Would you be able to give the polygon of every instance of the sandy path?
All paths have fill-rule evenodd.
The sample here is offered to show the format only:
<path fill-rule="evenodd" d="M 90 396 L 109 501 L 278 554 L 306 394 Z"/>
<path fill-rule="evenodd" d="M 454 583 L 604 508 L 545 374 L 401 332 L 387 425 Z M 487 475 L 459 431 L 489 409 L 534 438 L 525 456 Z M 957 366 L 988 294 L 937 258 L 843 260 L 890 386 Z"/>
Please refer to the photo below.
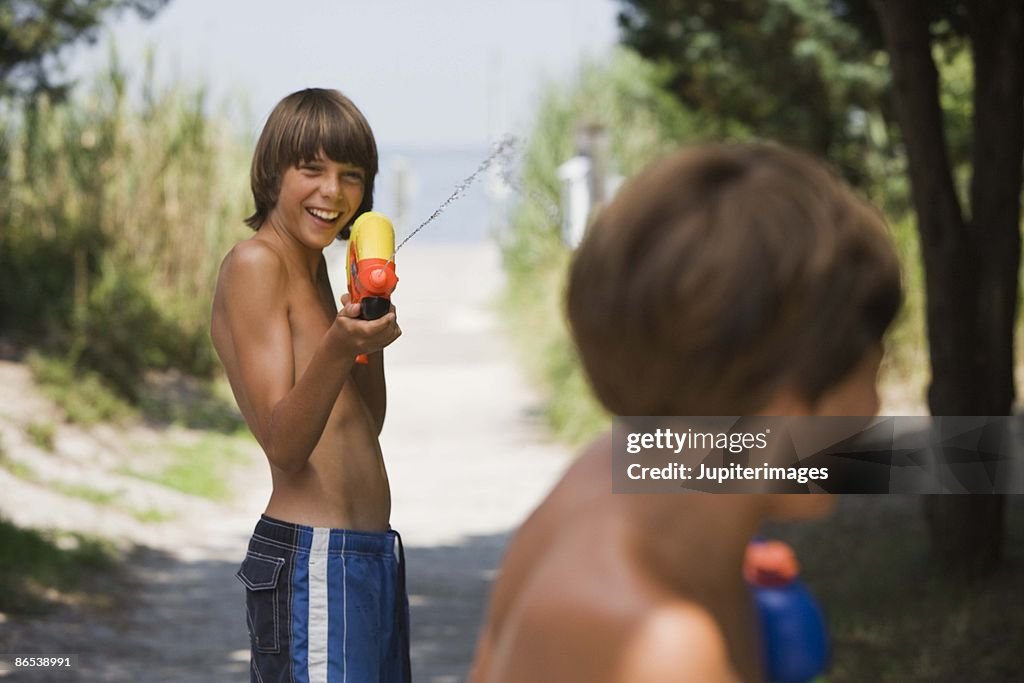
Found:
<path fill-rule="evenodd" d="M 397 260 L 401 282 L 396 298 L 404 336 L 388 351 L 389 413 L 382 442 L 393 487 L 393 524 L 403 535 L 407 550 L 413 625 L 413 667 L 416 681 L 462 681 L 468 668 L 489 583 L 510 531 L 524 518 L 568 463 L 568 452 L 548 442 L 533 416 L 537 402 L 514 363 L 490 305 L 502 279 L 497 251 L 489 245 L 421 247 L 410 243 Z M 269 476 L 259 454 L 253 453 L 250 466 L 239 468 L 235 485 L 240 494 L 230 505 L 191 500 L 178 501 L 179 516 L 168 522 L 146 525 L 109 510 L 56 496 L 0 471 L 0 512 L 15 522 L 107 533 L 140 547 L 133 553 L 130 574 L 122 579 L 122 601 L 109 610 L 63 608 L 43 619 L 27 620 L 0 615 L 0 653 L 78 653 L 78 672 L 0 673 L 5 680 L 179 683 L 248 681 L 242 589 L 233 576 L 252 526 L 269 494 Z M 341 265 L 341 253 L 333 248 L 327 254 L 332 265 Z M 8 451 L 22 445 L 8 437 L 4 440 Z"/>
<path fill-rule="evenodd" d="M 417 681 L 461 681 L 468 666 L 489 581 L 499 560 L 509 531 L 525 517 L 566 466 L 568 454 L 562 448 L 550 445 L 532 414 L 536 408 L 536 397 L 529 391 L 497 327 L 498 323 L 490 304 L 502 280 L 498 252 L 492 248 L 419 248 L 411 244 L 399 254 L 398 271 L 402 279 L 395 297 L 404 336 L 387 353 L 389 404 L 388 422 L 382 440 L 393 488 L 393 524 L 402 534 L 407 547 L 413 628 L 413 665 Z"/>

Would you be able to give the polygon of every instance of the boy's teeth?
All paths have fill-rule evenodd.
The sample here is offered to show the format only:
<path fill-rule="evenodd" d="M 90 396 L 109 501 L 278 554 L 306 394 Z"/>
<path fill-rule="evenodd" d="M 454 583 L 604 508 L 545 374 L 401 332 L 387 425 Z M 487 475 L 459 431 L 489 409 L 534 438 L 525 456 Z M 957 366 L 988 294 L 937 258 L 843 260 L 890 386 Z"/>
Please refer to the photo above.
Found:
<path fill-rule="evenodd" d="M 307 209 L 311 214 L 323 220 L 328 221 L 332 221 L 336 219 L 340 214 L 340 212 L 333 212 L 323 211 L 316 209 Z"/>

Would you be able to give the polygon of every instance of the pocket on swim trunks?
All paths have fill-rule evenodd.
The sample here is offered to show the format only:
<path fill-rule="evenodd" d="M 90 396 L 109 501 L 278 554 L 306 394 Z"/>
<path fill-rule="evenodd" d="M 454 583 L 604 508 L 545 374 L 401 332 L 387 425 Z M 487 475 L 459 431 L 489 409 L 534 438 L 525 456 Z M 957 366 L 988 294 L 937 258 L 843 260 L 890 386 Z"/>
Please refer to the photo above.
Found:
<path fill-rule="evenodd" d="M 246 588 L 246 601 L 247 623 L 253 647 L 256 652 L 267 653 L 278 653 L 281 647 L 281 629 L 285 626 L 282 619 L 284 607 L 279 603 L 279 585 L 281 577 L 281 570 L 285 563 L 283 558 L 269 556 L 249 551 L 236 575 Z"/>

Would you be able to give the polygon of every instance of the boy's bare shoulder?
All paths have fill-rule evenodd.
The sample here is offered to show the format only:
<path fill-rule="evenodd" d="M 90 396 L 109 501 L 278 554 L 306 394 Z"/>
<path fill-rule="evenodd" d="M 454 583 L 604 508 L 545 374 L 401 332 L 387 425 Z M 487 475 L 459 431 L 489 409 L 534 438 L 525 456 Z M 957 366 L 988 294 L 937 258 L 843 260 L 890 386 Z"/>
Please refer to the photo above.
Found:
<path fill-rule="evenodd" d="M 249 239 L 237 243 L 228 253 L 222 262 L 219 278 L 221 282 L 237 282 L 265 286 L 272 283 L 281 283 L 287 279 L 287 271 L 285 259 L 273 246 L 263 240 Z"/>
<path fill-rule="evenodd" d="M 626 683 L 638 681 L 699 681 L 707 683 L 742 683 L 729 659 L 724 636 L 714 619 L 705 611 L 689 603 L 676 601 L 656 609 L 642 621 L 625 650 L 619 670 L 613 680 L 617 683 Z"/>
<path fill-rule="evenodd" d="M 283 255 L 268 242 L 261 239 L 250 238 L 236 243 L 225 257 L 224 264 L 236 269 L 247 271 L 252 269 L 270 271 L 279 269 L 284 271 L 285 265 Z"/>

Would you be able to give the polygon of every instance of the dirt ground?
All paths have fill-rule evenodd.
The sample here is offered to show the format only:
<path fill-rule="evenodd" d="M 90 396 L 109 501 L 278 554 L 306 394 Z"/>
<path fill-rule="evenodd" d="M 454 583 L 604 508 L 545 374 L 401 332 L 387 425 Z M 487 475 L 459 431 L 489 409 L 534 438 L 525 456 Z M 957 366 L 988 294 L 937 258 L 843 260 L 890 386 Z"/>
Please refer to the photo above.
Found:
<path fill-rule="evenodd" d="M 404 335 L 387 353 L 389 412 L 382 442 L 392 484 L 393 526 L 402 533 L 406 546 L 412 619 L 412 658 L 415 681 L 445 683 L 463 680 L 468 670 L 487 593 L 508 537 L 564 470 L 572 454 L 549 441 L 537 419 L 537 398 L 528 388 L 500 332 L 492 304 L 501 281 L 498 251 L 489 245 L 410 247 L 398 255 L 400 283 L 395 298 Z M 9 461 L 29 463 L 36 474 L 34 483 L 0 468 L 0 515 L 19 525 L 87 532 L 115 540 L 129 557 L 124 568 L 101 582 L 111 598 L 106 605 L 65 604 L 43 617 L 27 618 L 0 614 L 0 654 L 78 654 L 76 670 L 0 673 L 5 680 L 181 683 L 247 681 L 248 648 L 243 609 L 244 591 L 234 576 L 253 526 L 269 495 L 269 473 L 256 447 L 232 471 L 233 499 L 220 503 L 181 494 L 122 473 L 125 461 L 146 461 L 148 447 L 169 438 L 150 427 L 83 429 L 63 424 L 56 429 L 53 452 L 42 451 L 27 434 L 28 424 L 56 417 L 54 406 L 37 392 L 24 365 L 0 361 L 0 439 Z M 117 504 L 98 504 L 54 492 L 54 481 L 117 492 Z M 144 522 L 125 512 L 145 506 L 173 516 L 165 521 Z M 327 254 L 337 283 L 343 255 L 332 248 Z M 202 438 L 181 427 L 173 439 Z"/>

